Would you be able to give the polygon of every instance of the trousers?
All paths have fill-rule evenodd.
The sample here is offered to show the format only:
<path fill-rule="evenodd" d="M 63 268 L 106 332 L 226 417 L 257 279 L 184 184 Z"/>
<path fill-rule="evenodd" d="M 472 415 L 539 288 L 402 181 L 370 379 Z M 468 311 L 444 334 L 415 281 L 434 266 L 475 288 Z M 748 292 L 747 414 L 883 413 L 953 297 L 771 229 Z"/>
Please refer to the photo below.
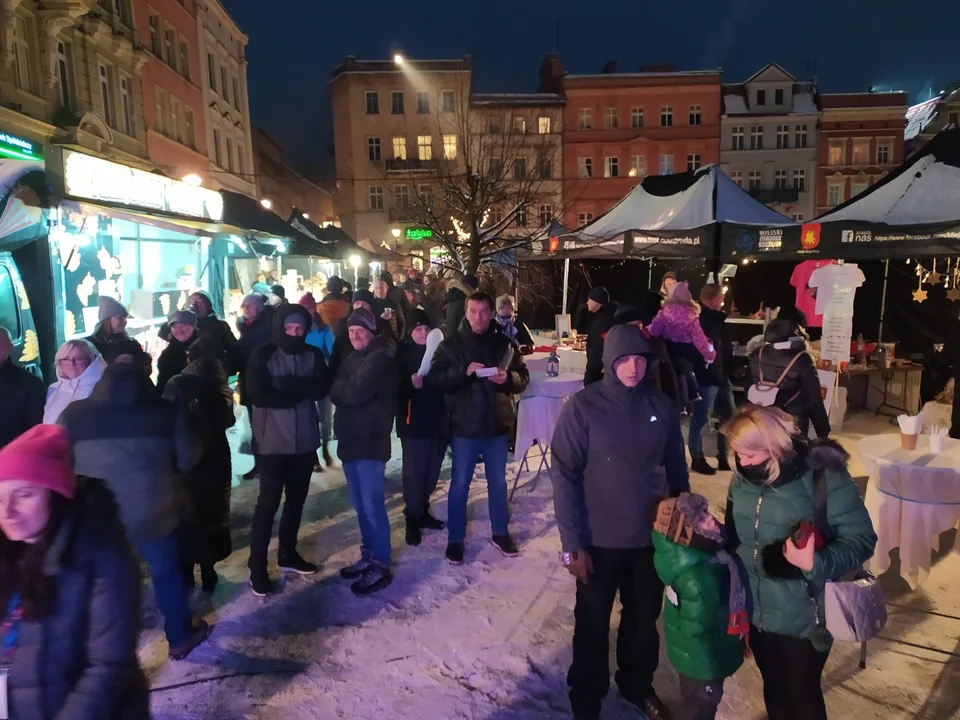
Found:
<path fill-rule="evenodd" d="M 273 529 L 274 518 L 284 495 L 285 499 L 278 532 L 279 546 L 278 558 L 282 559 L 296 553 L 296 547 L 303 508 L 308 492 L 316 457 L 315 453 L 279 455 L 264 455 L 258 456 L 260 490 L 251 525 L 249 569 L 255 573 L 266 573 L 268 548 Z"/>
<path fill-rule="evenodd" d="M 448 542 L 459 543 L 465 541 L 468 495 L 478 460 L 482 457 L 487 484 L 490 521 L 493 535 L 507 535 L 509 515 L 506 476 L 506 466 L 508 451 L 508 439 L 506 435 L 491 437 L 453 437 L 451 442 L 452 454 L 452 466 L 448 505 Z"/>
<path fill-rule="evenodd" d="M 750 633 L 750 646 L 763 679 L 764 700 L 769 720 L 828 720 L 821 685 L 822 674 L 829 652 L 817 651 L 809 640 L 763 631 L 751 626 Z"/>
<path fill-rule="evenodd" d="M 723 696 L 723 679 L 707 681 L 698 680 L 679 674 L 681 696 L 683 701 L 682 709 L 679 715 L 679 720 L 714 720 Z"/>
<path fill-rule="evenodd" d="M 703 446 L 703 432 L 709 422 L 711 412 L 715 412 L 722 422 L 730 418 L 735 408 L 735 404 L 731 387 L 728 383 L 724 387 L 699 385 L 699 390 L 702 400 L 695 404 L 689 427 L 689 448 L 692 459 L 696 460 L 704 457 Z M 726 457 L 726 437 L 722 434 L 718 434 L 717 441 L 717 457 Z"/>
<path fill-rule="evenodd" d="M 391 550 L 390 525 L 385 505 L 385 463 L 377 460 L 360 460 L 342 463 L 352 505 L 356 511 L 361 534 L 361 556 L 371 557 L 382 565 L 389 566 L 391 561 Z"/>
<path fill-rule="evenodd" d="M 430 497 L 437 486 L 447 445 L 434 437 L 425 438 L 405 438 L 401 439 L 402 451 L 402 483 L 405 508 L 404 515 L 409 518 L 416 519 L 424 518 L 428 510 Z"/>
<path fill-rule="evenodd" d="M 189 639 L 192 629 L 192 618 L 187 591 L 184 585 L 178 534 L 175 532 L 155 540 L 141 542 L 136 547 L 136 552 L 149 568 L 153 584 L 157 605 L 164 618 L 165 635 L 171 648 L 179 647 Z"/>

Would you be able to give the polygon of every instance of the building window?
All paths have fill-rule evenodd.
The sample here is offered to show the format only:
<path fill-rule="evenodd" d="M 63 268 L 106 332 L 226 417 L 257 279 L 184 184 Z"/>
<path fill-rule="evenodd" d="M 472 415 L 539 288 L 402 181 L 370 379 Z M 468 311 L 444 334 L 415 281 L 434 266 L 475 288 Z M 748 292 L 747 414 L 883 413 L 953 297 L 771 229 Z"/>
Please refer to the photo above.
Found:
<path fill-rule="evenodd" d="M 763 149 L 763 127 L 759 125 L 751 126 L 751 137 L 750 146 L 752 150 L 759 150 Z"/>
<path fill-rule="evenodd" d="M 807 148 L 807 125 L 805 124 L 795 126 L 795 148 Z"/>
<path fill-rule="evenodd" d="M 14 25 L 14 59 L 17 87 L 28 92 L 32 92 L 32 84 L 30 64 L 29 60 L 30 56 L 29 39 L 27 28 L 27 20 L 16 15 Z"/>
<path fill-rule="evenodd" d="M 214 156 L 215 164 L 219 167 L 223 167 L 221 151 L 221 133 L 219 128 L 214 127 L 213 132 Z"/>
<path fill-rule="evenodd" d="M 527 227 L 527 211 L 525 206 L 521 206 L 517 211 L 516 220 L 516 225 L 520 227 Z"/>
<path fill-rule="evenodd" d="M 551 134 L 551 117 L 538 117 L 538 130 L 539 134 Z"/>
<path fill-rule="evenodd" d="M 865 140 L 855 140 L 853 146 L 853 165 L 860 166 L 868 165 L 869 161 L 870 139 Z"/>
<path fill-rule="evenodd" d="M 737 185 L 742 188 L 743 186 L 743 175 L 742 171 L 732 171 L 729 175 L 730 179 Z"/>
<path fill-rule="evenodd" d="M 419 160 L 424 161 L 432 160 L 432 139 L 430 135 L 424 136 L 422 135 L 417 138 L 418 146 L 418 156 Z"/>
<path fill-rule="evenodd" d="M 488 134 L 493 135 L 499 135 L 502 131 L 502 127 L 499 118 L 489 118 L 487 125 L 487 130 Z"/>
<path fill-rule="evenodd" d="M 409 202 L 408 185 L 397 185 L 394 189 L 395 206 L 398 208 L 404 209 L 409 207 Z"/>
<path fill-rule="evenodd" d="M 775 99 L 774 104 L 777 106 L 784 106 L 784 89 L 775 89 Z"/>
<path fill-rule="evenodd" d="M 371 186 L 369 189 L 369 209 L 372 211 L 382 211 L 384 207 L 383 188 L 382 186 Z"/>
<path fill-rule="evenodd" d="M 591 108 L 580 108 L 578 114 L 578 129 L 583 130 L 587 130 L 592 129 L 592 112 Z"/>
<path fill-rule="evenodd" d="M 417 91 L 417 110 L 418 114 L 430 114 L 430 97 L 428 91 Z"/>
<path fill-rule="evenodd" d="M 407 160 L 407 145 L 405 137 L 395 137 L 392 139 L 393 151 L 393 158 L 400 160 Z"/>
<path fill-rule="evenodd" d="M 666 106 L 661 108 L 661 116 L 660 123 L 662 127 L 673 127 L 673 106 Z"/>
<path fill-rule="evenodd" d="M 629 174 L 632 177 L 638 177 L 643 178 L 646 174 L 646 169 L 645 156 L 637 155 L 631 156 L 631 164 Z"/>
<path fill-rule="evenodd" d="M 551 204 L 540 204 L 539 209 L 539 227 L 547 227 L 551 222 L 553 215 L 553 209 Z"/>
<path fill-rule="evenodd" d="M 442 136 L 444 151 L 444 159 L 449 160 L 455 160 L 457 157 L 457 136 L 454 134 L 446 134 Z"/>
<path fill-rule="evenodd" d="M 691 105 L 689 109 L 689 124 L 692 126 L 700 126 L 702 123 L 702 105 Z"/>
<path fill-rule="evenodd" d="M 502 158 L 490 158 L 488 164 L 488 177 L 499 180 L 502 176 L 503 170 L 503 162 Z"/>
<path fill-rule="evenodd" d="M 766 106 L 766 90 L 757 90 L 756 95 L 756 106 Z"/>
<path fill-rule="evenodd" d="M 175 30 L 168 28 L 164 31 L 164 39 L 165 61 L 172 69 L 177 70 L 178 48 L 176 34 Z"/>
<path fill-rule="evenodd" d="M 844 157 L 845 141 L 830 141 L 828 157 L 828 165 L 833 166 L 844 165 Z"/>
<path fill-rule="evenodd" d="M 513 117 L 513 129 L 515 133 L 522 134 L 526 134 L 526 122 L 525 118 L 521 117 Z"/>
<path fill-rule="evenodd" d="M 158 58 L 162 60 L 163 52 L 161 34 L 161 21 L 159 15 L 150 13 L 148 20 L 151 52 Z"/>
<path fill-rule="evenodd" d="M 593 214 L 588 212 L 578 212 L 578 222 L 579 226 L 583 226 L 593 221 Z"/>
<path fill-rule="evenodd" d="M 732 150 L 743 150 L 745 146 L 745 126 L 734 126 L 732 129 Z"/>
<path fill-rule="evenodd" d="M 641 107 L 633 107 L 631 110 L 631 128 L 636 129 L 644 128 L 644 109 Z"/>
<path fill-rule="evenodd" d="M 791 219 L 795 222 L 803 222 L 805 218 L 804 214 L 802 213 L 795 213 L 791 215 Z"/>
<path fill-rule="evenodd" d="M 134 133 L 133 108 L 133 86 L 132 79 L 126 76 L 121 75 L 119 84 L 120 92 L 121 132 L 132 136 Z"/>
<path fill-rule="evenodd" d="M 193 109 L 185 108 L 184 115 L 184 141 L 186 145 L 192 148 L 196 147 L 195 123 Z"/>
<path fill-rule="evenodd" d="M 182 135 L 181 128 L 182 124 L 181 117 L 181 106 L 180 101 L 172 97 L 170 98 L 171 112 L 170 136 L 178 142 L 182 142 Z M 231 141 L 228 137 L 227 142 L 227 154 L 228 168 L 232 170 L 232 162 Z"/>
<path fill-rule="evenodd" d="M 605 109 L 605 129 L 618 129 L 618 109 L 614 107 L 609 107 Z"/>
<path fill-rule="evenodd" d="M 605 157 L 605 163 L 604 176 L 608 178 L 614 178 L 619 177 L 619 159 L 616 155 L 611 157 Z"/>
<path fill-rule="evenodd" d="M 432 190 L 430 184 L 420 184 L 417 189 L 418 200 L 420 204 L 427 208 L 432 208 Z"/>
<path fill-rule="evenodd" d="M 233 142 L 231 138 L 227 136 L 226 141 L 226 155 L 227 167 L 228 171 L 232 173 L 234 171 L 233 156 Z"/>
<path fill-rule="evenodd" d="M 233 96 L 233 103 L 234 107 L 238 110 L 242 110 L 242 101 L 240 91 L 239 80 L 235 77 L 232 78 Z"/>
<path fill-rule="evenodd" d="M 237 145 L 237 174 L 241 176 L 245 174 L 244 171 L 244 147 L 239 142 Z"/>
<path fill-rule="evenodd" d="M 226 65 L 221 64 L 220 69 L 220 93 L 223 98 L 229 102 L 229 92 L 227 68 Z"/>
<path fill-rule="evenodd" d="M 752 191 L 761 189 L 762 183 L 762 173 L 759 171 L 750 171 L 748 178 L 748 189 Z"/>
<path fill-rule="evenodd" d="M 785 149 L 789 148 L 789 125 L 777 125 L 777 149 Z"/>
<path fill-rule="evenodd" d="M 403 115 L 405 111 L 404 106 L 404 93 L 401 91 L 392 91 L 391 96 L 391 113 L 395 115 Z"/>
<path fill-rule="evenodd" d="M 503 221 L 503 212 L 501 208 L 497 207 L 494 207 L 489 209 L 489 226 L 493 226 L 497 225 Z"/>
<path fill-rule="evenodd" d="M 110 127 L 116 127 L 116 119 L 114 110 L 112 69 L 100 63 L 99 68 L 99 79 L 101 99 L 104 115 L 104 119 Z"/>
<path fill-rule="evenodd" d="M 659 156 L 658 171 L 660 175 L 673 174 L 674 170 L 674 156 L 671 154 L 662 154 Z"/>
<path fill-rule="evenodd" d="M 181 37 L 179 45 L 180 53 L 179 65 L 181 74 L 185 79 L 190 80 L 189 47 L 188 42 Z"/>
<path fill-rule="evenodd" d="M 538 160 L 539 178 L 542 179 L 552 179 L 552 162 L 550 156 L 540 156 Z"/>
<path fill-rule="evenodd" d="M 828 185 L 827 200 L 827 205 L 831 207 L 835 207 L 841 204 L 842 200 L 842 187 L 840 184 L 832 183 Z"/>
<path fill-rule="evenodd" d="M 701 154 L 687 154 L 687 171 L 690 172 L 698 170 L 701 168 Z"/>
<path fill-rule="evenodd" d="M 948 125 L 956 125 L 960 124 L 960 112 L 949 112 L 948 115 Z"/>
<path fill-rule="evenodd" d="M 216 59 L 212 53 L 208 53 L 207 57 L 208 63 L 208 80 L 210 89 L 217 91 L 216 80 L 217 75 L 216 68 Z"/>
<path fill-rule="evenodd" d="M 805 170 L 801 169 L 795 169 L 793 172 L 793 188 L 799 192 L 805 192 Z"/>
<path fill-rule="evenodd" d="M 851 184 L 851 199 L 862 193 L 867 190 L 869 186 L 869 182 L 855 182 Z"/>
<path fill-rule="evenodd" d="M 166 92 L 161 87 L 156 87 L 155 92 L 155 127 L 156 131 L 163 135 L 167 135 L 169 104 Z"/>
<path fill-rule="evenodd" d="M 73 84 L 72 80 L 73 76 L 72 69 L 72 48 L 63 42 L 58 42 L 57 55 L 57 80 L 58 100 L 62 106 L 68 108 L 72 107 L 72 90 Z"/>
<path fill-rule="evenodd" d="M 516 158 L 514 161 L 514 168 L 513 175 L 514 179 L 524 179 L 526 176 L 526 158 Z"/>
<path fill-rule="evenodd" d="M 878 141 L 877 146 L 877 165 L 889 164 L 891 155 L 890 150 L 890 144 L 885 141 Z"/>
<path fill-rule="evenodd" d="M 381 159 L 381 142 L 379 137 L 368 137 L 368 159 L 372 162 L 379 162 Z"/>
<path fill-rule="evenodd" d="M 379 114 L 379 102 L 378 93 L 375 91 L 365 91 L 365 114 L 370 115 L 375 115 Z"/>
<path fill-rule="evenodd" d="M 443 90 L 441 93 L 441 112 L 449 114 L 455 112 L 455 93 L 451 90 Z"/>
<path fill-rule="evenodd" d="M 578 160 L 578 177 L 583 178 L 592 178 L 593 174 L 592 169 L 592 158 L 588 157 L 580 157 Z"/>
<path fill-rule="evenodd" d="M 782 190 L 787 188 L 787 171 L 784 169 L 775 170 L 774 188 Z"/>

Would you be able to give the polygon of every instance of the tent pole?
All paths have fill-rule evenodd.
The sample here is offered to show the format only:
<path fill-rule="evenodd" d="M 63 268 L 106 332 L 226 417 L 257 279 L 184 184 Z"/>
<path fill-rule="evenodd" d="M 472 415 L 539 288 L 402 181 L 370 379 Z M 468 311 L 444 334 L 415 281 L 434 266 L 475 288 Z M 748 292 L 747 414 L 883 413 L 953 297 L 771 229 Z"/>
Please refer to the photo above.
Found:
<path fill-rule="evenodd" d="M 648 259 L 648 291 L 653 291 L 652 281 L 653 267 L 653 259 L 652 257 Z"/>
<path fill-rule="evenodd" d="M 570 271 L 570 259 L 566 258 L 564 261 L 563 288 L 562 297 L 562 308 L 561 315 L 567 315 L 568 297 L 569 273 Z"/>
<path fill-rule="evenodd" d="M 880 313 L 880 320 L 878 338 L 878 344 L 882 342 L 882 335 L 884 324 L 884 319 L 886 296 L 888 282 L 889 266 L 890 261 L 888 259 L 885 264 L 885 269 L 882 294 Z"/>

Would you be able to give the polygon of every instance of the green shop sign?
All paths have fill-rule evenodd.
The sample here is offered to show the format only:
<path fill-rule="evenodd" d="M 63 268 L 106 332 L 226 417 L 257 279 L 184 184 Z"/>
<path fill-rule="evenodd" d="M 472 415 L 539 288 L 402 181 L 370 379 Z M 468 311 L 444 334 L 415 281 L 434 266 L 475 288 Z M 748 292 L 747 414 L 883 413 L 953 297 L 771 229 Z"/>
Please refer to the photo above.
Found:
<path fill-rule="evenodd" d="M 37 144 L 9 134 L 0 132 L 0 157 L 32 161 L 42 161 L 42 155 Z"/>
<path fill-rule="evenodd" d="M 433 234 L 432 230 L 424 228 L 407 228 L 405 231 L 405 236 L 407 240 L 414 241 L 419 241 L 432 238 Z"/>

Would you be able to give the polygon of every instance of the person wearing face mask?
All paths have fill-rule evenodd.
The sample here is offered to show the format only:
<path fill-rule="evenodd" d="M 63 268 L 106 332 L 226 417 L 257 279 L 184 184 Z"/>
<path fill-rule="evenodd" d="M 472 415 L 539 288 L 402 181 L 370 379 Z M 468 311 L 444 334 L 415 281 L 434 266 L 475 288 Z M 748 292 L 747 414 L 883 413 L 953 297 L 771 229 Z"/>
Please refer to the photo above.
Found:
<path fill-rule="evenodd" d="M 157 392 L 162 395 L 165 387 L 169 380 L 182 372 L 187 366 L 188 362 L 187 353 L 188 349 L 200 336 L 197 326 L 197 315 L 189 309 L 172 312 L 168 317 L 168 327 L 169 331 L 168 344 L 159 357 L 158 361 Z"/>
<path fill-rule="evenodd" d="M 101 295 L 98 299 L 98 315 L 99 321 L 93 333 L 88 339 L 108 364 L 112 364 L 117 357 L 128 355 L 135 359 L 141 357 L 143 350 L 142 345 L 128 334 L 126 330 L 129 315 L 127 310 L 121 303 L 110 297 Z"/>
<path fill-rule="evenodd" d="M 242 315 L 236 320 L 239 337 L 236 354 L 238 378 L 237 386 L 241 405 L 246 408 L 250 425 L 252 430 L 252 406 L 246 389 L 248 372 L 247 371 L 250 356 L 255 349 L 270 342 L 273 335 L 273 326 L 270 313 L 266 312 L 264 297 L 258 293 L 252 293 L 243 299 L 241 305 Z M 254 479 L 258 476 L 257 451 L 256 438 L 254 434 L 251 438 L 251 448 L 254 459 L 254 467 L 242 477 L 246 480 Z"/>
<path fill-rule="evenodd" d="M 58 379 L 48 388 L 43 420 L 44 424 L 54 424 L 67 406 L 74 401 L 89 397 L 95 385 L 101 378 L 106 365 L 94 346 L 87 340 L 78 339 L 65 342 L 58 351 L 55 358 L 56 371 Z"/>
<path fill-rule="evenodd" d="M 139 569 L 118 516 L 116 500 L 102 481 L 75 476 L 71 466 L 69 437 L 63 428 L 43 424 L 28 431 L 0 451 L 0 610 L 3 627 L 3 716 L 23 720 L 71 719 L 82 720 L 121 720 L 149 717 L 148 685 L 137 656 L 141 585 Z"/>
<path fill-rule="evenodd" d="M 0 325 L 0 409 L 0 448 L 30 428 L 42 422 L 44 413 L 45 388 L 42 380 L 14 363 L 12 356 L 14 348 L 9 331 Z"/>
<path fill-rule="evenodd" d="M 514 299 L 509 295 L 500 295 L 496 301 L 496 309 L 497 313 L 495 319 L 501 332 L 514 342 L 525 355 L 531 353 L 533 348 L 533 341 L 529 331 L 526 326 L 516 315 Z"/>
<path fill-rule="evenodd" d="M 296 550 L 297 540 L 302 512 L 321 439 L 316 403 L 324 399 L 329 389 L 327 366 L 320 350 L 306 344 L 306 336 L 312 325 L 311 314 L 300 305 L 284 304 L 277 309 L 273 340 L 253 351 L 248 362 L 247 392 L 253 407 L 253 432 L 257 442 L 260 483 L 260 490 L 251 528 L 249 568 L 251 573 L 250 582 L 255 596 L 262 597 L 274 591 L 267 570 L 267 552 L 276 513 L 284 496 L 285 500 L 279 528 L 278 564 L 281 571 L 306 575 L 318 572 L 317 566 L 303 559 Z"/>
<path fill-rule="evenodd" d="M 597 720 L 610 682 L 608 665 L 610 618 L 615 598 L 619 591 L 622 609 L 618 640 L 616 681 L 621 697 L 653 720 L 666 720 L 671 716 L 653 689 L 653 677 L 659 662 L 659 635 L 656 622 L 661 610 L 664 587 L 655 570 L 651 532 L 656 506 L 665 498 L 689 491 L 689 478 L 678 413 L 672 402 L 652 384 L 658 358 L 640 329 L 631 323 L 612 327 L 604 343 L 602 380 L 573 395 L 563 407 L 551 442 L 554 503 L 565 567 L 577 579 L 573 660 L 567 679 L 573 714 L 579 720 Z"/>
<path fill-rule="evenodd" d="M 824 583 L 856 570 L 874 554 L 877 537 L 860 493 L 847 468 L 849 456 L 839 445 L 826 439 L 807 443 L 794 418 L 782 409 L 748 404 L 738 409 L 722 429 L 729 446 L 729 461 L 734 470 L 726 505 L 728 549 L 740 556 L 748 580 L 749 644 L 763 679 L 764 700 L 769 720 L 827 720 L 821 682 L 832 639 L 824 624 Z M 824 522 L 832 537 L 821 537 L 818 529 L 802 550 L 792 538 L 802 520 L 816 526 L 815 483 L 823 482 L 827 501 Z"/>

